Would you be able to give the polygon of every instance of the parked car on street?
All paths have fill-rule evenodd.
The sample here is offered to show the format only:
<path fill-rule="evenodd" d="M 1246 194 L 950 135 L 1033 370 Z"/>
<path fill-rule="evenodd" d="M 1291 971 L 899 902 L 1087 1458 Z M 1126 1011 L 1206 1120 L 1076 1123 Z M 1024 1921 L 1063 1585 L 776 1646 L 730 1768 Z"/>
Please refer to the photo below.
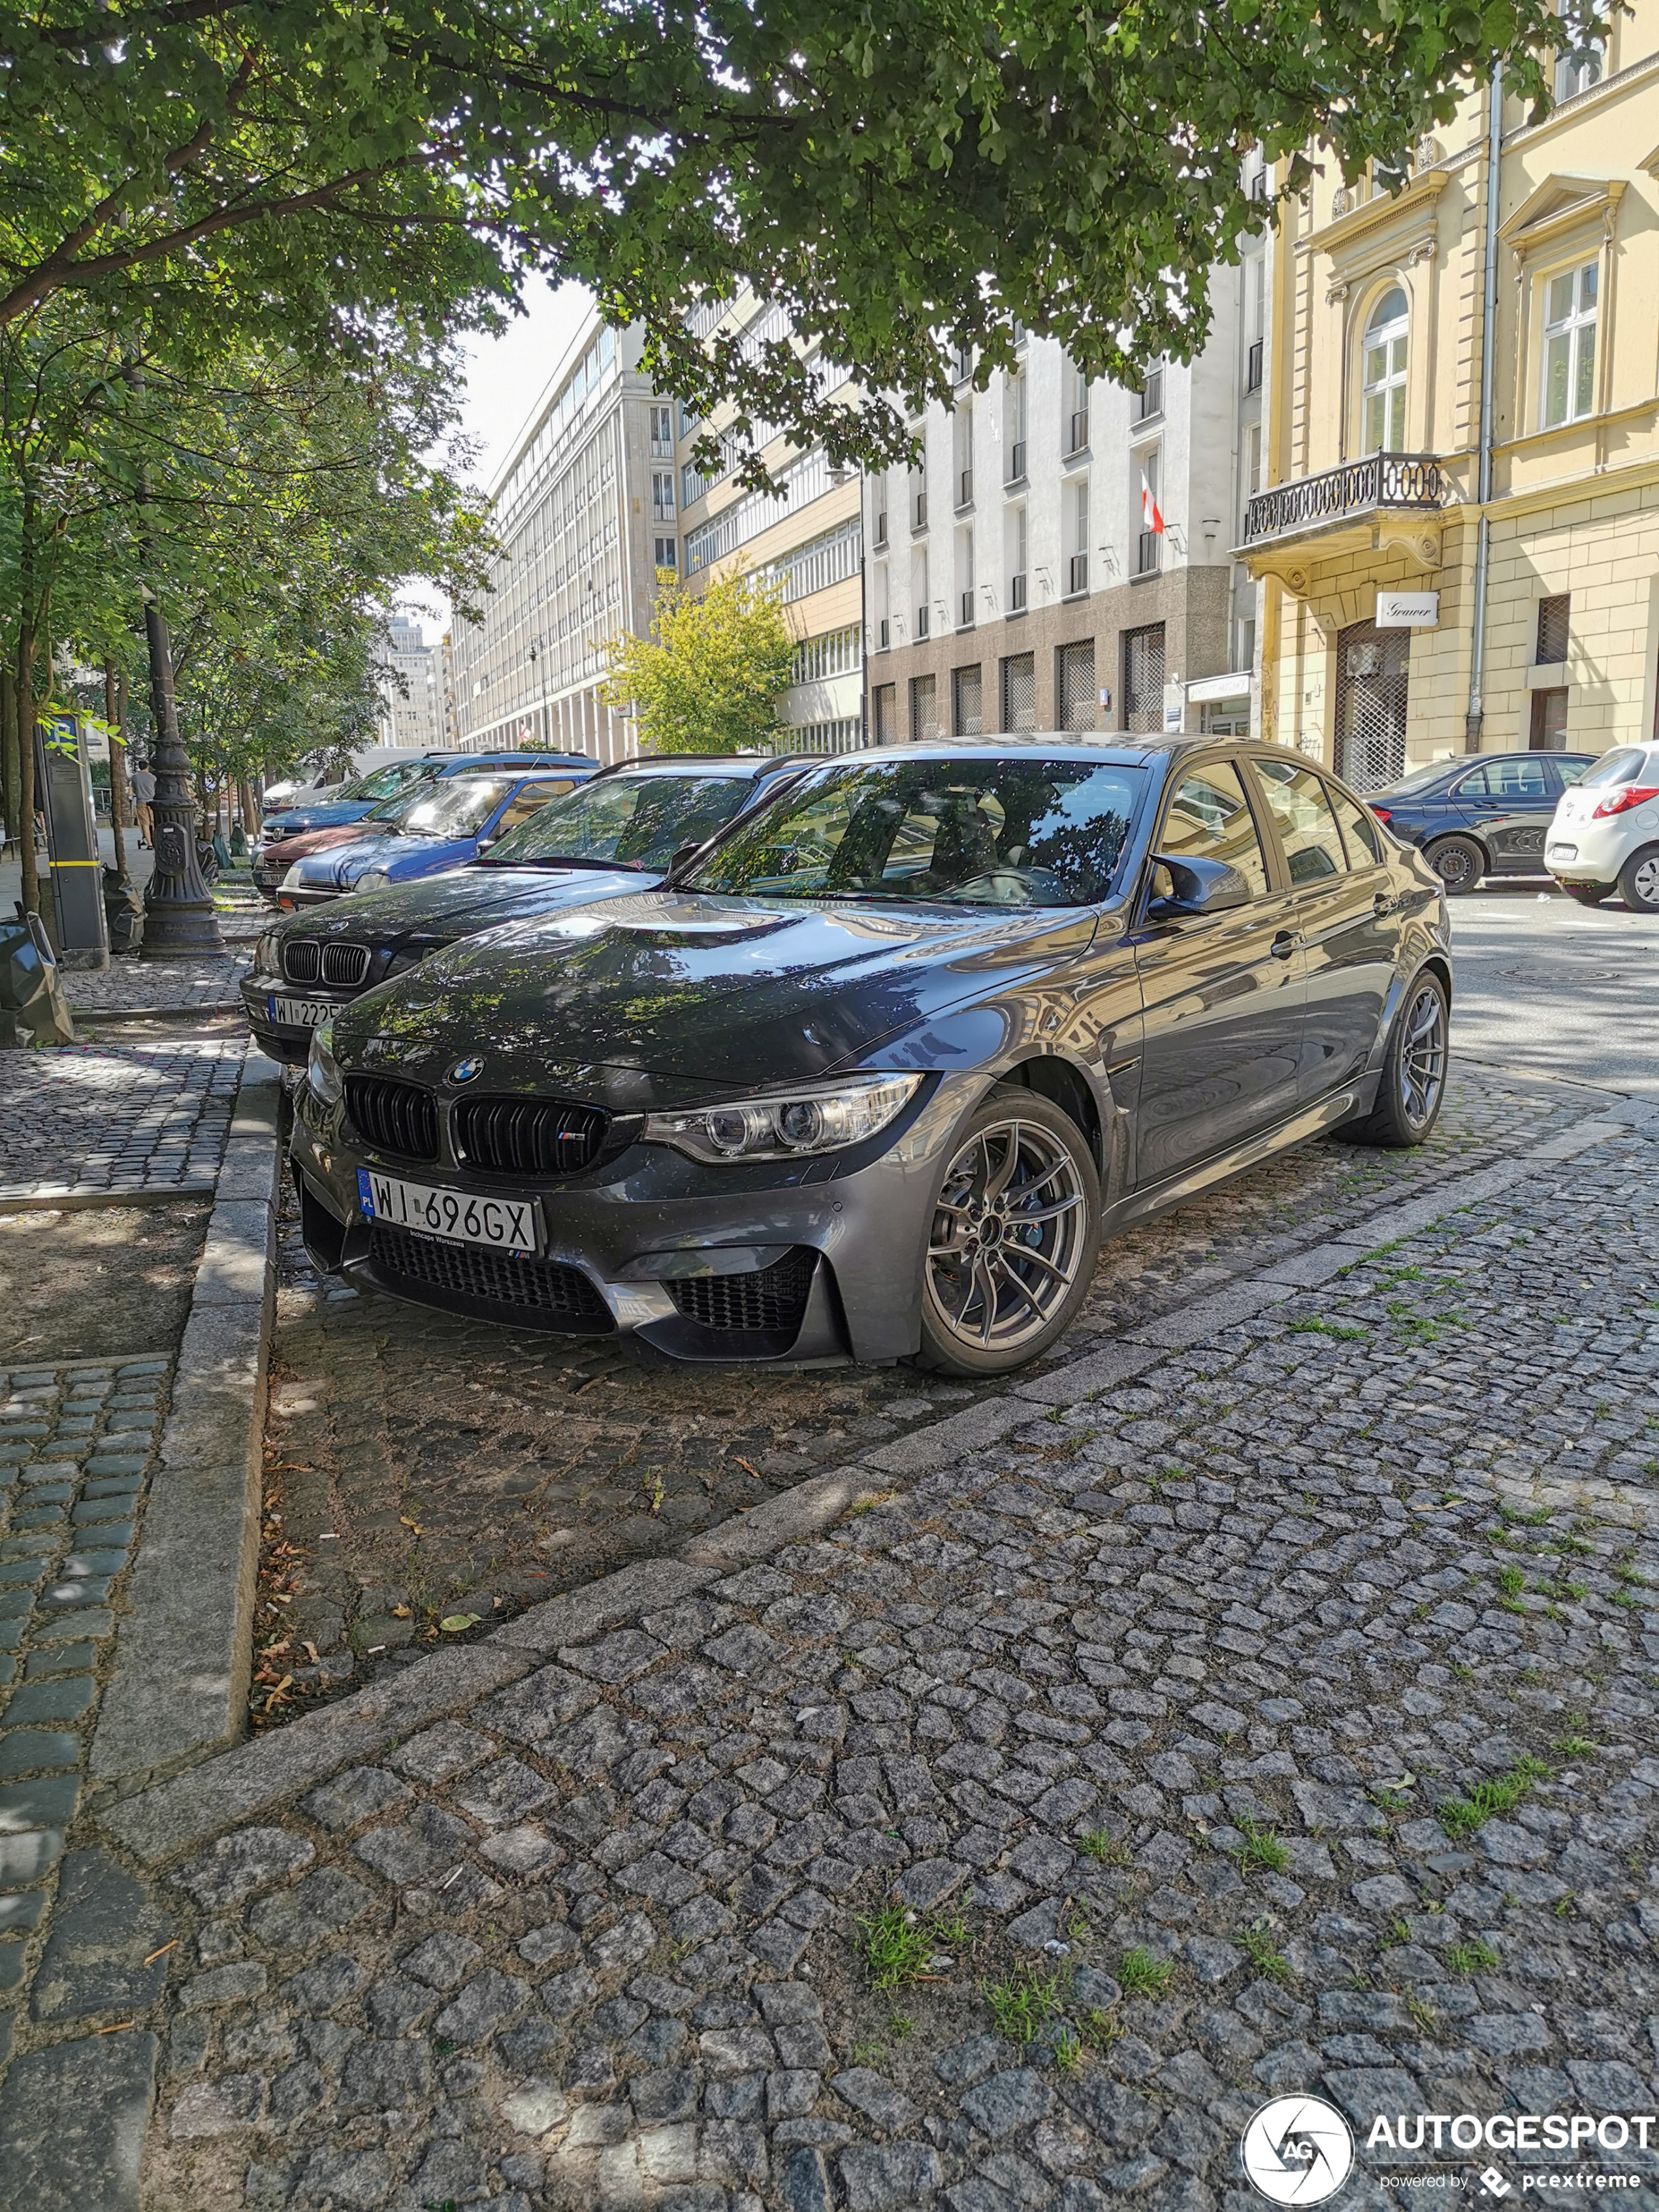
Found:
<path fill-rule="evenodd" d="M 1546 860 L 1551 873 L 1571 897 L 1586 905 L 1600 904 L 1616 887 L 1627 905 L 1640 913 L 1659 913 L 1659 744 L 1617 747 L 1601 757 L 1558 803 L 1547 842 Z"/>
<path fill-rule="evenodd" d="M 458 939 L 514 921 L 594 903 L 625 890 L 656 888 L 677 854 L 689 854 L 763 792 L 799 778 L 806 766 L 800 759 L 678 758 L 626 763 L 602 771 L 502 837 L 472 866 L 380 891 L 359 891 L 321 913 L 293 917 L 263 934 L 241 989 L 251 1026 L 262 1049 L 278 1060 L 299 1064 L 307 1057 L 312 1031 L 360 994 Z"/>
<path fill-rule="evenodd" d="M 283 878 L 295 863 L 316 853 L 343 846 L 373 832 L 376 825 L 394 823 L 403 813 L 420 802 L 431 779 L 421 778 L 375 805 L 361 819 L 304 832 L 272 844 L 255 844 L 250 864 L 255 888 L 274 902 Z"/>
<path fill-rule="evenodd" d="M 278 911 L 290 912 L 332 900 L 356 889 L 377 890 L 466 865 L 550 800 L 568 794 L 595 772 L 590 762 L 582 769 L 527 775 L 521 770 L 454 776 L 416 787 L 412 804 L 384 823 L 362 826 L 368 833 L 295 860 L 277 888 Z"/>
<path fill-rule="evenodd" d="M 873 750 L 827 763 L 745 814 L 663 888 L 510 925 L 450 946 L 356 1001 L 314 1033 L 291 1143 L 307 1246 L 318 1267 L 408 1299 L 526 1328 L 621 1338 L 640 1352 L 685 1360 L 887 1361 L 908 1356 L 955 1375 L 999 1374 L 1042 1353 L 1068 1328 L 1087 1294 L 1100 1238 L 1322 1131 L 1393 1146 L 1420 1143 L 1438 1115 L 1446 1076 L 1451 969 L 1443 887 L 1420 856 L 1385 839 L 1359 799 L 1298 755 L 1218 738 L 1082 738 L 1048 735 Z"/>
<path fill-rule="evenodd" d="M 1420 849 L 1453 896 L 1474 891 L 1486 877 L 1543 874 L 1545 840 L 1559 795 L 1595 762 L 1595 755 L 1529 751 L 1455 757 L 1418 769 L 1389 787 L 1369 794 L 1367 803 L 1395 837 Z"/>
<path fill-rule="evenodd" d="M 349 825 L 362 820 L 381 801 L 395 797 L 416 782 L 508 768 L 575 769 L 592 773 L 597 764 L 586 757 L 531 750 L 507 750 L 494 753 L 430 753 L 413 761 L 407 759 L 389 763 L 323 799 L 268 812 L 261 826 L 258 846 L 261 850 L 313 830 Z"/>

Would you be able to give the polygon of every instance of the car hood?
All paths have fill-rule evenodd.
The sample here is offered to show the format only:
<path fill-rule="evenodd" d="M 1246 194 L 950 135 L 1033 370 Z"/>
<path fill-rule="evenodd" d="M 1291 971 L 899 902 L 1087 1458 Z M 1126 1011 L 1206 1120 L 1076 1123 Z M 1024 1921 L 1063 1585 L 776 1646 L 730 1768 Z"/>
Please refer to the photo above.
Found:
<path fill-rule="evenodd" d="M 337 1019 L 336 1051 L 348 1066 L 438 1079 L 454 1058 L 483 1054 L 491 1090 L 561 1088 L 620 1109 L 822 1075 L 851 1065 L 967 1000 L 994 994 L 1078 957 L 1093 939 L 1093 911 L 989 912 L 871 903 L 823 906 L 686 893 L 663 889 L 511 924 L 453 945 L 395 981 L 366 995 Z"/>
<path fill-rule="evenodd" d="M 389 848 L 395 848 L 398 841 L 387 835 L 379 832 L 355 836 L 346 833 L 310 843 L 295 859 L 303 879 L 336 882 L 382 859 Z"/>
<path fill-rule="evenodd" d="M 513 868 L 503 865 L 459 866 L 407 884 L 355 895 L 349 902 L 295 927 L 306 932 L 381 946 L 418 941 L 441 946 L 487 928 L 609 898 L 623 892 L 655 885 L 657 878 L 626 870 Z"/>
<path fill-rule="evenodd" d="M 290 866 L 313 854 L 337 849 L 344 845 L 362 840 L 364 834 L 359 824 L 341 824 L 328 829 L 309 832 L 302 836 L 282 840 L 279 846 L 270 848 L 273 860 L 279 856 L 286 866 Z"/>
<path fill-rule="evenodd" d="M 267 828 L 280 829 L 287 836 L 355 823 L 369 812 L 375 801 L 367 799 L 347 802 L 334 802 L 280 811 L 268 818 Z"/>

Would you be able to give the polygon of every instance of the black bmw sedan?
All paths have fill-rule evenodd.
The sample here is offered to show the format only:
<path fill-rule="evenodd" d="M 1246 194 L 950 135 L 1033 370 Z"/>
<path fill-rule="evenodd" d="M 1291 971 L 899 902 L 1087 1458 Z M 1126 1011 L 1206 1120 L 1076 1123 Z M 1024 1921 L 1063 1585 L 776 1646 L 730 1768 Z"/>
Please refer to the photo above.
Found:
<path fill-rule="evenodd" d="M 625 890 L 659 885 L 675 858 L 701 845 L 767 790 L 799 777 L 805 767 L 799 757 L 674 757 L 626 763 L 595 774 L 574 791 L 545 805 L 467 863 L 422 880 L 362 891 L 294 917 L 263 933 L 240 988 L 250 1027 L 261 1048 L 278 1061 L 303 1063 L 313 1031 L 364 991 L 398 975 L 457 939 L 517 920 L 591 904 Z"/>
<path fill-rule="evenodd" d="M 1101 1237 L 1325 1130 L 1396 1146 L 1421 1141 L 1437 1118 L 1446 1077 L 1451 967 L 1443 889 L 1425 862 L 1388 837 L 1350 792 L 1297 753 L 1234 742 L 1034 737 L 867 751 L 828 763 L 736 822 L 674 885 L 508 926 L 437 954 L 336 1016 L 314 1038 L 291 1142 L 307 1248 L 319 1267 L 401 1297 L 522 1328 L 627 1337 L 641 1351 L 685 1360 L 885 1361 L 908 1356 L 956 1375 L 996 1374 L 1043 1352 L 1083 1304 Z"/>

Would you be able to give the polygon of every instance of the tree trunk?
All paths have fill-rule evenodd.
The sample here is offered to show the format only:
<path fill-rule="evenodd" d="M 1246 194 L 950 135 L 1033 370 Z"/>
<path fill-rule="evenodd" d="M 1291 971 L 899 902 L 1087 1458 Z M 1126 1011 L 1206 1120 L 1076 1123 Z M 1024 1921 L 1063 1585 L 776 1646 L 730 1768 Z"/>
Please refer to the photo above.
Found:
<path fill-rule="evenodd" d="M 11 668 L 0 665 L 0 811 L 3 811 L 6 846 L 11 845 L 19 836 L 20 786 L 17 747 L 17 726 L 15 677 Z"/>
<path fill-rule="evenodd" d="M 244 834 L 251 847 L 258 830 L 258 817 L 248 777 L 244 774 L 238 779 L 238 793 Z"/>
<path fill-rule="evenodd" d="M 104 666 L 106 718 L 111 733 L 109 738 L 111 807 L 114 866 L 118 878 L 125 879 L 126 872 L 123 833 L 123 817 L 125 794 L 125 728 L 124 699 L 118 720 L 115 675 L 107 660 Z"/>

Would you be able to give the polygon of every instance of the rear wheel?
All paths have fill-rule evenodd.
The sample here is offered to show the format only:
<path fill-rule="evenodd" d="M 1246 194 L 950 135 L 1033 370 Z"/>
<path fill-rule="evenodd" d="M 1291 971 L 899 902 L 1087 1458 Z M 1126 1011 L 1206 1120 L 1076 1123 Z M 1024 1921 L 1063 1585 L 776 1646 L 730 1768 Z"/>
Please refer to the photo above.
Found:
<path fill-rule="evenodd" d="M 1354 1141 L 1395 1148 L 1413 1146 L 1425 1141 L 1437 1117 L 1443 1100 L 1449 1053 L 1449 1004 L 1444 985 L 1430 971 L 1415 978 L 1397 1015 L 1386 1050 L 1382 1073 L 1372 1112 L 1362 1119 L 1345 1125 L 1340 1133 Z"/>
<path fill-rule="evenodd" d="M 944 1174 L 931 1220 L 923 1281 L 920 1366 L 969 1377 L 1005 1373 L 1040 1355 L 1068 1328 L 1087 1294 L 1099 1242 L 1100 1187 L 1088 1139 L 1079 1127 L 1048 1099 L 1019 1087 L 1006 1085 L 995 1090 L 970 1118 Z"/>
<path fill-rule="evenodd" d="M 1599 905 L 1609 896 L 1614 887 L 1612 884 L 1571 884 L 1563 883 L 1559 886 L 1570 898 L 1581 904 L 1589 907 Z"/>
<path fill-rule="evenodd" d="M 1486 872 L 1486 858 L 1480 848 L 1470 838 L 1452 835 L 1440 840 L 1428 848 L 1425 856 L 1441 879 L 1449 896 L 1459 896 L 1475 890 Z"/>
<path fill-rule="evenodd" d="M 1650 847 L 1636 853 L 1626 862 L 1619 878 L 1619 890 L 1626 904 L 1639 913 L 1659 913 L 1659 847 Z"/>

